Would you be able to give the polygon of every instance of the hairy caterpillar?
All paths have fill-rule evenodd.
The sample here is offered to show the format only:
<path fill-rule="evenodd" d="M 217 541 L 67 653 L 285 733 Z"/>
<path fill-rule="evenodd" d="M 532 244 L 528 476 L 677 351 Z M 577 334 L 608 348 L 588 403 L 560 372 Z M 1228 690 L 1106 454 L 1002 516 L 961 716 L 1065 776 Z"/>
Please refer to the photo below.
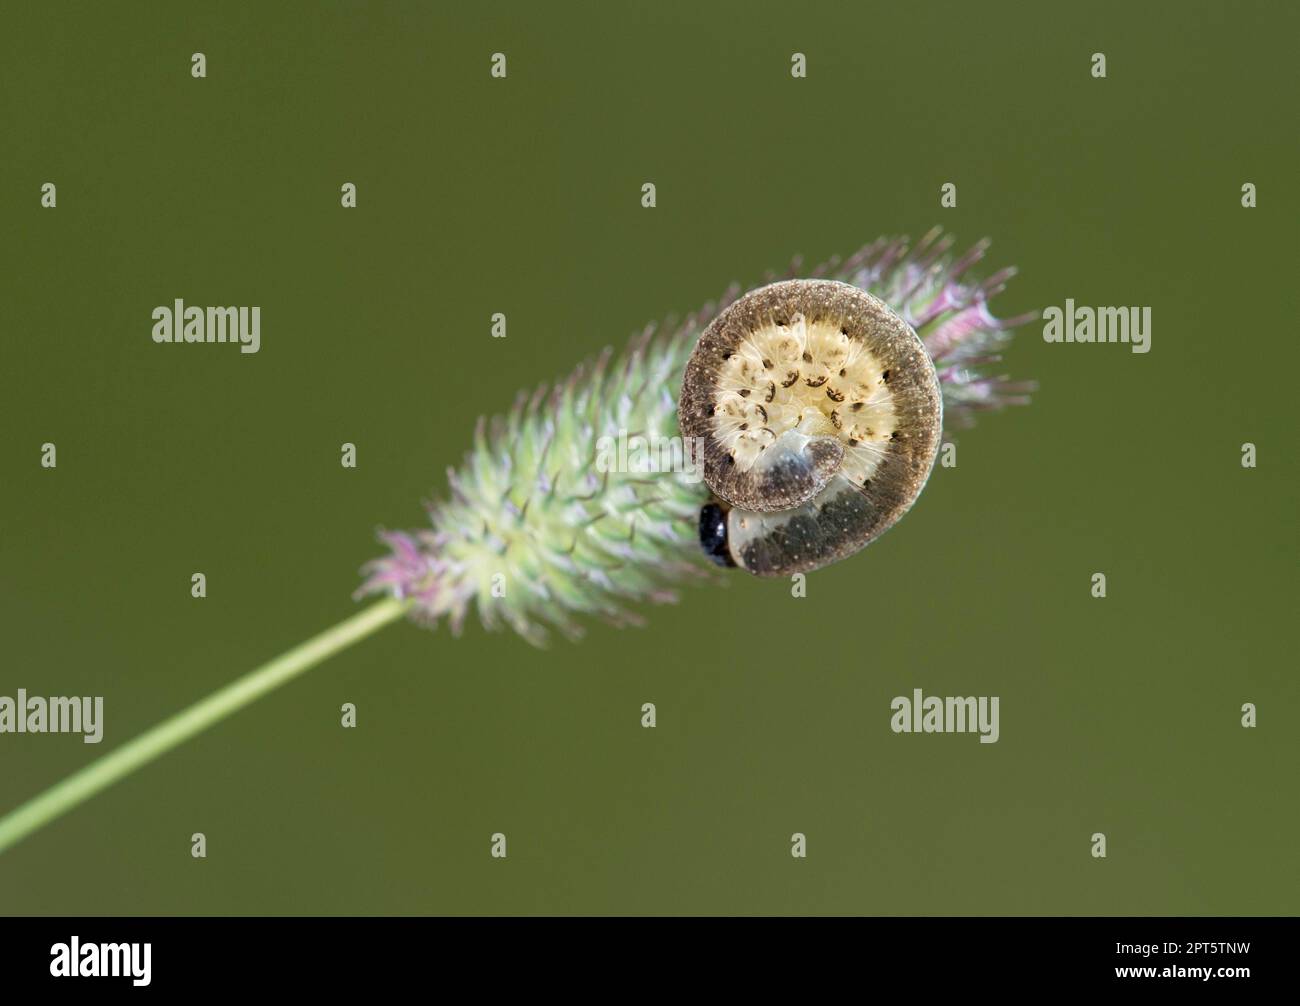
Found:
<path fill-rule="evenodd" d="M 915 331 L 878 298 L 855 286 L 832 280 L 786 280 L 751 291 L 724 310 L 703 333 L 685 368 L 678 413 L 682 434 L 703 442 L 703 475 L 715 498 L 701 510 L 700 544 L 715 561 L 768 577 L 812 570 L 858 551 L 900 519 L 923 490 L 937 456 L 942 428 L 942 396 L 936 369 Z"/>

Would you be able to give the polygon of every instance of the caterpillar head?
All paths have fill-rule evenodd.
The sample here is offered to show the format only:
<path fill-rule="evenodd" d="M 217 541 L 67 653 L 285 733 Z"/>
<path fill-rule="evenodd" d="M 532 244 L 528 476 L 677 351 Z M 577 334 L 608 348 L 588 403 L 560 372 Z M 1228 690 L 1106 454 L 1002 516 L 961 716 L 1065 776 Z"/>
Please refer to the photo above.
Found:
<path fill-rule="evenodd" d="M 687 362 L 679 406 L 679 424 L 686 441 L 699 445 L 704 478 L 715 498 L 700 516 L 701 545 L 715 561 L 771 577 L 814 569 L 853 554 L 887 529 L 909 509 L 925 485 L 937 455 L 942 427 L 942 398 L 934 366 L 914 330 L 881 301 L 856 286 L 830 280 L 788 280 L 753 290 L 730 305 L 704 331 Z"/>

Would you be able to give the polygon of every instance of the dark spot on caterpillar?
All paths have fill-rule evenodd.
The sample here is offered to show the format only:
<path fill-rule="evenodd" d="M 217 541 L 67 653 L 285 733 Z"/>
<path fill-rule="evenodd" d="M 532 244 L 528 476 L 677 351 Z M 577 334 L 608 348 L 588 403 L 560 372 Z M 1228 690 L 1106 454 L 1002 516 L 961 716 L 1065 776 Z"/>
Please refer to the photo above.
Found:
<path fill-rule="evenodd" d="M 704 506 L 700 512 L 698 526 L 699 541 L 704 552 L 713 562 L 724 567 L 734 567 L 735 563 L 730 556 L 728 547 L 726 514 L 718 504 L 710 503 Z"/>
<path fill-rule="evenodd" d="M 749 424 L 748 423 L 744 423 L 738 428 L 743 431 L 748 430 L 749 426 Z"/>
<path fill-rule="evenodd" d="M 887 383 L 890 378 L 890 370 L 886 369 L 882 374 L 882 381 Z"/>
<path fill-rule="evenodd" d="M 838 403 L 844 401 L 845 396 L 844 393 L 836 391 L 833 387 L 828 386 L 826 392 L 827 396 L 833 401 Z"/>
<path fill-rule="evenodd" d="M 750 393 L 750 389 L 740 389 L 739 393 L 741 397 L 749 397 Z"/>
<path fill-rule="evenodd" d="M 787 379 L 782 382 L 782 386 L 787 388 L 794 384 L 799 379 L 799 371 L 788 372 Z"/>
<path fill-rule="evenodd" d="M 806 379 L 805 382 L 809 388 L 816 388 L 825 384 L 828 379 L 824 374 L 823 376 L 815 380 L 811 379 Z"/>
<path fill-rule="evenodd" d="M 768 419 L 768 415 L 766 410 L 760 405 L 756 405 L 756 408 L 765 423 Z"/>
<path fill-rule="evenodd" d="M 773 365 L 772 361 L 768 358 L 764 358 L 762 362 L 764 369 L 772 369 Z"/>
<path fill-rule="evenodd" d="M 855 447 L 859 445 L 859 440 L 850 438 L 848 442 L 850 447 Z"/>
<path fill-rule="evenodd" d="M 727 463 L 734 466 L 735 460 L 734 454 L 729 454 L 727 458 Z"/>
<path fill-rule="evenodd" d="M 770 403 L 775 398 L 776 387 L 774 382 L 769 382 L 768 390 L 764 400 Z"/>
<path fill-rule="evenodd" d="M 846 370 L 844 369 L 840 369 L 839 372 L 839 376 L 842 377 L 846 376 Z"/>
<path fill-rule="evenodd" d="M 856 412 L 861 410 L 864 406 L 864 402 L 853 402 L 850 407 L 852 411 Z"/>
<path fill-rule="evenodd" d="M 896 442 L 900 440 L 902 435 L 897 431 L 893 431 L 890 435 L 890 440 Z"/>
<path fill-rule="evenodd" d="M 840 334 L 844 336 L 848 336 L 848 330 L 846 326 L 841 326 L 840 330 Z"/>
<path fill-rule="evenodd" d="M 842 426 L 842 424 L 838 411 L 833 411 L 829 418 L 835 428 L 839 430 Z"/>
<path fill-rule="evenodd" d="M 811 363 L 813 359 L 810 353 L 805 350 L 802 355 L 803 361 L 807 363 Z"/>

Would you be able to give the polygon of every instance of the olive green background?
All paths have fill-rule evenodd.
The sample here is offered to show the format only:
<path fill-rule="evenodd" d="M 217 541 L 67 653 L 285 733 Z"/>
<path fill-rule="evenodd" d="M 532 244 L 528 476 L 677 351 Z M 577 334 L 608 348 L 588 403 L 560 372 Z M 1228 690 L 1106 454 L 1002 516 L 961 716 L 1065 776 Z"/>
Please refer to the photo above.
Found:
<path fill-rule="evenodd" d="M 107 737 L 97 749 L 70 735 L 0 735 L 0 809 L 6 809 L 275 653 L 346 616 L 377 526 L 418 526 L 481 414 L 672 311 L 685 311 L 802 253 L 810 264 L 883 235 L 946 225 L 964 243 L 994 238 L 984 272 L 1014 263 L 1023 271 L 993 306 L 1003 316 L 1063 303 L 1152 306 L 1153 349 L 1044 344 L 1039 323 L 1022 328 L 1004 369 L 1042 384 L 1035 402 L 958 435 L 958 467 L 939 471 L 906 521 L 858 557 L 809 576 L 807 599 L 742 575 L 653 611 L 643 631 L 593 625 L 585 642 L 535 650 L 511 635 L 392 627 L 191 742 L 0 857 L 2 913 L 445 913 L 1290 914 L 1299 910 L 1295 649 L 1296 553 L 1296 13 L 1279 4 L 1086 5 L 664 3 L 648 4 L 7 4 L 0 27 L 0 308 L 3 312 L 1 694 L 104 695 Z M 174 300 L 262 306 L 262 350 L 153 344 L 149 313 Z M 889 699 L 917 687 L 929 694 L 1001 696 L 1001 740 L 892 734 Z M 508 339 L 489 338 L 493 311 L 509 314 Z M 492 52 L 508 54 L 508 79 L 489 78 Z M 958 184 L 958 209 L 939 209 L 943 182 Z M 509 835 L 508 860 L 488 856 L 495 831 Z M 359 468 L 339 466 L 343 441 L 359 445 Z M 207 573 L 209 597 L 190 598 L 191 572 Z M 58 469 L 39 467 L 42 442 L 57 443 Z M 58 209 L 39 208 L 44 181 L 58 184 Z M 808 79 L 790 78 L 793 51 L 808 54 Z M 1259 468 L 1240 467 L 1242 442 L 1258 444 Z M 358 209 L 338 205 L 343 182 L 358 184 Z M 642 182 L 657 183 L 658 208 L 640 208 Z M 1090 77 L 1092 52 L 1106 52 L 1109 78 Z M 1240 727 L 1242 702 L 1258 705 L 1258 729 Z M 208 78 L 190 78 L 193 51 L 207 54 Z M 658 704 L 658 728 L 638 725 L 645 701 Z M 808 835 L 808 859 L 789 855 L 794 831 Z M 345 701 L 360 710 L 355 731 L 338 725 Z M 194 831 L 207 834 L 207 860 L 189 856 Z M 1240 207 L 1245 181 L 1259 186 L 1258 209 Z M 1109 597 L 1089 596 L 1095 571 L 1108 574 Z M 1095 831 L 1108 835 L 1108 859 L 1089 855 Z"/>

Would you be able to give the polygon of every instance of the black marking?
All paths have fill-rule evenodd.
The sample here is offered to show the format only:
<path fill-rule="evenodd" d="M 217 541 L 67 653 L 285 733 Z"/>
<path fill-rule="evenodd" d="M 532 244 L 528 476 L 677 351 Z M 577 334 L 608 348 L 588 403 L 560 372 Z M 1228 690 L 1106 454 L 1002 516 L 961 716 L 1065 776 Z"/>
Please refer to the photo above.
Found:
<path fill-rule="evenodd" d="M 832 387 L 828 386 L 826 392 L 831 401 L 839 403 L 844 401 L 845 395 Z"/>
<path fill-rule="evenodd" d="M 828 377 L 824 375 L 815 380 L 806 378 L 805 383 L 809 388 L 815 388 L 820 387 L 827 382 Z"/>
<path fill-rule="evenodd" d="M 722 567 L 732 567 L 736 565 L 729 553 L 726 514 L 718 504 L 710 503 L 704 506 L 700 512 L 698 528 L 701 547 L 710 560 Z"/>

